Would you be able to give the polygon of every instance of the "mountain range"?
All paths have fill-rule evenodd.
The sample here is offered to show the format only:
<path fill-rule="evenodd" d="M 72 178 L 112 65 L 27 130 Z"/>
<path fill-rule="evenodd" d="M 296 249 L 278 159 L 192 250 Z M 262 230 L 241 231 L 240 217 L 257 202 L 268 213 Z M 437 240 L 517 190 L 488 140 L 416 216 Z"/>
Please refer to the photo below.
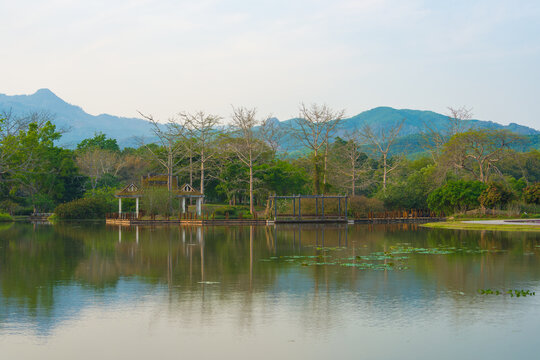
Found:
<path fill-rule="evenodd" d="M 83 139 L 92 137 L 97 132 L 101 132 L 112 138 L 116 139 L 121 147 L 137 145 L 136 137 L 151 136 L 151 127 L 148 121 L 137 118 L 127 118 L 104 114 L 94 116 L 85 112 L 81 107 L 67 103 L 48 89 L 41 89 L 31 95 L 15 95 L 11 96 L 0 94 L 0 114 L 8 112 L 18 116 L 24 116 L 34 112 L 45 112 L 51 115 L 57 128 L 65 131 L 60 141 L 60 145 L 69 148 L 74 148 Z"/>
<path fill-rule="evenodd" d="M 30 95 L 8 95 L 0 94 L 0 114 L 10 112 L 15 115 L 23 116 L 35 112 L 47 112 L 54 118 L 53 123 L 60 129 L 66 130 L 60 141 L 59 145 L 69 148 L 74 148 L 81 140 L 91 137 L 97 132 L 101 132 L 112 138 L 116 139 L 121 147 L 138 145 L 136 139 L 140 137 L 152 138 L 150 122 L 139 118 L 129 118 L 103 114 L 95 116 L 85 112 L 81 107 L 67 103 L 48 89 L 41 89 Z M 426 111 L 403 109 L 396 109 L 389 107 L 378 107 L 344 119 L 336 135 L 342 137 L 354 130 L 359 129 L 365 124 L 370 124 L 375 131 L 388 128 L 397 122 L 404 121 L 400 136 L 404 139 L 416 139 L 427 123 L 433 128 L 440 129 L 445 128 L 448 116 L 430 111 Z M 503 125 L 491 121 L 473 120 L 468 120 L 469 126 L 476 128 L 507 129 L 522 135 L 527 135 L 537 137 L 540 131 L 532 128 L 514 123 Z M 301 145 L 290 137 L 283 138 L 283 148 L 292 151 L 301 150 Z M 294 119 L 280 121 L 276 119 L 276 124 L 282 127 L 294 126 Z"/>

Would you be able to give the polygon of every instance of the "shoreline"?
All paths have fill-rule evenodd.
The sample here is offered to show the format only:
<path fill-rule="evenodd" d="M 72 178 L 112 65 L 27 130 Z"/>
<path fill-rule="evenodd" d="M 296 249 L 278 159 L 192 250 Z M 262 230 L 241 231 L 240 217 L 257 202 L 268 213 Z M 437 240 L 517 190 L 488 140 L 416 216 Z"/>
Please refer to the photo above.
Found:
<path fill-rule="evenodd" d="M 540 219 L 515 219 L 497 220 L 473 220 L 451 221 L 421 224 L 420 226 L 429 228 L 442 229 L 469 230 L 479 230 L 502 231 L 523 231 L 540 232 Z"/>

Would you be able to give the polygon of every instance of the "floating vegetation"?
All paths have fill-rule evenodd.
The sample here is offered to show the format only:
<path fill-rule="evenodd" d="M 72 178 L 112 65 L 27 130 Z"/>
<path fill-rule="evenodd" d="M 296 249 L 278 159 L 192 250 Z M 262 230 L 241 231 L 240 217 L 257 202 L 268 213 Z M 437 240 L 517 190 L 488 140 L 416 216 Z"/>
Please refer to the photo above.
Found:
<path fill-rule="evenodd" d="M 526 290 L 510 290 L 504 291 L 488 289 L 479 289 L 478 292 L 483 295 L 509 295 L 512 297 L 518 297 L 535 296 L 535 292 L 534 291 Z"/>
<path fill-rule="evenodd" d="M 319 251 L 331 251 L 344 250 L 348 249 L 345 247 L 316 247 L 315 249 Z"/>
<path fill-rule="evenodd" d="M 363 270 L 404 270 L 409 268 L 405 263 L 410 257 L 410 255 L 439 255 L 462 254 L 482 254 L 488 252 L 488 250 L 476 248 L 464 249 L 442 245 L 438 247 L 429 248 L 413 247 L 406 243 L 400 243 L 395 246 L 391 246 L 388 251 L 382 251 L 374 252 L 364 255 L 359 255 L 351 257 L 341 257 L 335 253 L 348 248 L 344 247 L 314 247 L 314 249 L 321 253 L 317 255 L 298 255 L 272 256 L 267 259 L 259 259 L 263 262 L 273 262 L 295 264 L 303 266 L 321 266 L 326 265 L 330 266 L 335 265 L 345 267 L 351 267 Z"/>
<path fill-rule="evenodd" d="M 368 263 L 362 262 L 364 263 L 342 263 L 339 265 L 346 267 L 353 267 L 362 269 L 377 270 L 401 270 L 408 269 L 408 267 L 403 265 L 397 265 L 394 263 L 386 263 L 378 264 Z"/>
<path fill-rule="evenodd" d="M 488 250 L 482 249 L 463 249 L 452 247 L 443 247 L 427 248 L 423 248 L 396 246 L 392 246 L 390 253 L 393 254 L 410 254 L 412 253 L 417 254 L 440 255 L 444 255 L 460 253 L 473 254 L 480 254 L 488 252 Z"/>

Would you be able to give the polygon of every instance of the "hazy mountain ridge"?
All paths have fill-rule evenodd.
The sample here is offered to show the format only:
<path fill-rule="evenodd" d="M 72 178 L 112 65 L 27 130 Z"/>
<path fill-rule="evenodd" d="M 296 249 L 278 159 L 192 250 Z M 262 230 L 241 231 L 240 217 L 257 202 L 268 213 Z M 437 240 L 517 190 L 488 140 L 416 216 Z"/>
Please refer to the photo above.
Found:
<path fill-rule="evenodd" d="M 343 119 L 341 124 L 335 135 L 346 139 L 349 136 L 356 130 L 361 130 L 364 125 L 369 124 L 376 133 L 382 130 L 387 129 L 403 121 L 403 125 L 399 135 L 399 146 L 395 146 L 400 152 L 404 150 L 413 153 L 422 151 L 422 146 L 419 145 L 421 138 L 420 134 L 426 129 L 426 124 L 434 129 L 443 130 L 447 127 L 448 121 L 448 116 L 430 111 L 403 109 L 396 109 L 389 107 L 378 107 L 364 112 L 349 118 Z M 540 134 L 538 130 L 525 126 L 513 123 L 506 125 L 499 124 L 491 121 L 473 120 L 467 120 L 464 128 L 506 129 L 521 135 L 532 136 Z M 294 152 L 302 150 L 303 145 L 288 132 L 282 141 L 283 149 Z M 279 122 L 280 127 L 297 127 L 295 118 Z M 405 147 L 405 142 L 409 145 Z"/>
<path fill-rule="evenodd" d="M 0 111 L 11 111 L 17 115 L 46 111 L 54 116 L 54 122 L 57 127 L 69 130 L 62 137 L 60 144 L 66 147 L 73 148 L 82 140 L 93 136 L 95 132 L 103 132 L 109 137 L 117 139 L 120 146 L 136 146 L 136 137 L 152 137 L 150 124 L 145 120 L 137 118 L 127 118 L 104 114 L 95 116 L 87 113 L 80 107 L 66 102 L 47 89 L 41 89 L 31 95 L 8 95 L 0 94 Z M 375 131 L 387 128 L 403 120 L 404 124 L 400 134 L 403 140 L 417 138 L 412 135 L 419 134 L 425 127 L 426 123 L 436 129 L 443 129 L 446 125 L 448 116 L 429 111 L 402 109 L 396 109 L 388 107 L 378 107 L 345 119 L 335 135 L 343 137 L 369 123 Z M 505 126 L 491 121 L 469 120 L 470 127 L 478 128 L 505 129 L 524 135 L 535 135 L 540 134 L 539 130 L 513 123 Z M 289 135 L 283 139 L 282 148 L 288 151 L 302 150 L 302 144 Z M 286 128 L 295 126 L 295 118 L 283 121 L 276 121 L 279 127 Z"/>
<path fill-rule="evenodd" d="M 80 107 L 66 102 L 47 89 L 41 89 L 31 95 L 14 95 L 12 96 L 0 94 L 0 111 L 11 111 L 16 115 L 24 115 L 33 112 L 49 112 L 54 118 L 53 123 L 60 129 L 64 129 L 68 130 L 62 137 L 60 141 L 60 145 L 70 148 L 74 148 L 81 140 L 91 137 L 97 132 L 103 132 L 109 137 L 117 139 L 119 144 L 123 147 L 136 145 L 136 137 L 147 137 L 152 135 L 150 125 L 147 121 L 141 119 L 120 117 L 106 114 L 101 114 L 96 116 L 88 114 Z"/>

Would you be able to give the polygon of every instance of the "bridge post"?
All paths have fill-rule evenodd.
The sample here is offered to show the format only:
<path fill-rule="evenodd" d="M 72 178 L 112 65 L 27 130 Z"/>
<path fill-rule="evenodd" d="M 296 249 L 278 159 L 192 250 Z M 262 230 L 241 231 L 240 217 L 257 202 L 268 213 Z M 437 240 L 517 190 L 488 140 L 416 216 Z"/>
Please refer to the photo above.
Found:
<path fill-rule="evenodd" d="M 345 200 L 345 220 L 348 220 L 348 198 L 346 195 Z"/>

